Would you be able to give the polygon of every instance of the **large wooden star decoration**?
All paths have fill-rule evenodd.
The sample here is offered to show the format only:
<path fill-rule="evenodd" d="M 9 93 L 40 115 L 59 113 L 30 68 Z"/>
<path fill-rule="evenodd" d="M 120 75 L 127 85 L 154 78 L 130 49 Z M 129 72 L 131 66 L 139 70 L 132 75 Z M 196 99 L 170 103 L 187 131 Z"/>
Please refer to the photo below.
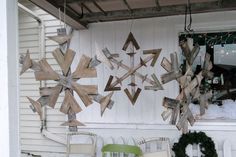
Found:
<path fill-rule="evenodd" d="M 20 56 L 20 63 L 22 64 L 22 68 L 20 74 L 23 74 L 26 70 L 31 69 L 34 71 L 35 77 L 37 81 L 41 81 L 54 80 L 58 84 L 54 87 L 44 87 L 40 88 L 40 98 L 36 101 L 28 97 L 27 97 L 32 105 L 30 106 L 34 112 L 37 112 L 42 120 L 42 107 L 47 105 L 54 108 L 60 93 L 64 91 L 65 96 L 62 104 L 60 110 L 63 114 L 74 115 L 82 111 L 82 109 L 76 100 L 73 95 L 75 91 L 79 97 L 86 107 L 92 104 L 93 100 L 101 104 L 101 113 L 103 113 L 106 108 L 111 108 L 114 102 L 111 100 L 112 92 L 106 96 L 103 96 L 98 93 L 98 89 L 97 85 L 83 85 L 78 83 L 78 80 L 84 78 L 93 78 L 97 77 L 97 73 L 95 68 L 100 62 L 85 55 L 81 57 L 77 67 L 73 73 L 70 69 L 72 62 L 75 56 L 75 52 L 68 48 L 64 51 L 60 48 L 56 48 L 52 53 L 57 62 L 61 69 L 62 73 L 60 74 L 53 70 L 45 58 L 41 59 L 40 61 L 36 62 L 30 58 L 29 52 L 27 52 L 25 56 Z M 67 43 L 70 39 L 72 35 L 57 35 L 49 38 L 59 43 L 59 45 L 63 45 Z M 76 117 L 71 116 L 67 121 L 61 125 L 72 126 L 84 125 L 84 124 L 76 120 Z"/>
<path fill-rule="evenodd" d="M 124 52 L 125 50 L 130 59 L 130 66 L 127 65 L 122 62 L 122 60 L 118 60 L 115 58 L 120 56 L 116 55 L 115 57 L 113 53 L 112 55 L 106 47 L 102 51 L 103 53 L 99 55 L 107 64 L 111 69 L 115 69 L 114 68 L 113 64 L 117 65 L 117 69 L 122 68 L 127 71 L 127 72 L 120 77 L 111 75 L 109 78 L 105 88 L 105 91 L 119 91 L 121 90 L 122 82 L 126 79 L 130 78 L 130 83 L 127 85 L 131 87 L 131 91 L 127 88 L 123 89 L 132 104 L 134 105 L 137 100 L 139 95 L 140 95 L 142 89 L 138 87 L 136 86 L 138 86 L 135 81 L 136 77 L 142 80 L 143 83 L 146 82 L 150 85 L 149 86 L 145 86 L 145 90 L 152 90 L 156 91 L 159 90 L 163 90 L 163 88 L 155 74 L 152 74 L 151 78 L 148 77 L 148 75 L 144 75 L 137 71 L 142 67 L 148 67 L 147 62 L 151 62 L 150 66 L 151 65 L 153 68 L 160 54 L 161 50 L 161 49 L 144 50 L 142 53 L 148 57 L 142 58 L 140 56 L 139 62 L 136 66 L 135 63 L 135 57 L 136 51 L 140 49 L 140 47 L 137 42 L 132 33 L 130 32 L 126 41 L 122 49 Z M 128 48 L 128 46 L 131 50 L 127 52 Z M 114 77 L 117 80 L 113 81 Z"/>
<path fill-rule="evenodd" d="M 188 121 L 191 126 L 195 123 L 195 119 L 191 112 L 189 108 L 189 104 L 194 100 L 198 100 L 200 103 L 200 114 L 203 115 L 207 107 L 208 101 L 212 95 L 212 91 L 208 91 L 200 92 L 200 87 L 202 79 L 209 79 L 213 77 L 213 73 L 210 71 L 212 68 L 212 63 L 210 60 L 210 55 L 206 52 L 204 63 L 201 71 L 196 75 L 194 75 L 193 68 L 193 64 L 200 50 L 200 47 L 197 43 L 192 49 L 189 45 L 187 41 L 180 42 L 180 46 L 186 59 L 185 62 L 186 66 L 184 74 L 178 63 L 178 58 L 176 53 L 169 54 L 171 61 L 164 57 L 160 65 L 168 72 L 160 77 L 163 84 L 167 83 L 173 80 L 177 80 L 180 86 L 180 92 L 176 99 L 165 97 L 163 100 L 163 106 L 168 109 L 161 114 L 165 121 L 170 116 L 170 124 L 176 125 L 179 130 L 182 130 L 183 134 L 188 132 Z"/>

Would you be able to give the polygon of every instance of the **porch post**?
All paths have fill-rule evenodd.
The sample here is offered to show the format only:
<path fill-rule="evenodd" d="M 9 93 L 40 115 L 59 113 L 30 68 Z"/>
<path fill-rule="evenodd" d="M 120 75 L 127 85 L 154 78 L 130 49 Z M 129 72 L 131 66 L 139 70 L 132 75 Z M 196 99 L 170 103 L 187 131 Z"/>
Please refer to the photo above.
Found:
<path fill-rule="evenodd" d="M 0 157 L 20 157 L 19 140 L 19 107 L 18 84 L 18 9 L 16 0 L 1 0 L 0 9 Z"/>

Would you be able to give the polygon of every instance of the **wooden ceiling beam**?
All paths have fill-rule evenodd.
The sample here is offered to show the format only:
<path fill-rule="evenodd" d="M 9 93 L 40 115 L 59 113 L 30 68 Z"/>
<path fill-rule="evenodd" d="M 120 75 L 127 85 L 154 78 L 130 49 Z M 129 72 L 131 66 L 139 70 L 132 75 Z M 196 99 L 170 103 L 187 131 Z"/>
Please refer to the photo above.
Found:
<path fill-rule="evenodd" d="M 156 6 L 158 10 L 161 10 L 161 6 L 160 5 L 159 0 L 155 0 Z"/>
<path fill-rule="evenodd" d="M 141 18 L 169 16 L 174 15 L 180 15 L 185 13 L 185 4 L 183 5 L 167 6 L 163 6 L 162 5 L 161 10 L 157 10 L 156 7 L 147 8 L 133 9 L 132 10 L 132 14 L 131 16 L 130 11 L 126 10 L 112 11 L 107 12 L 106 11 L 107 15 L 100 13 L 87 14 L 80 20 L 84 21 L 87 21 L 88 23 L 92 22 L 96 22 L 98 19 L 102 21 L 107 21 L 126 20 L 132 18 L 137 18 L 135 19 Z M 195 3 L 191 4 L 192 12 L 193 14 L 197 13 L 212 12 L 221 11 L 232 10 L 236 10 L 236 2 L 227 3 L 227 1 L 234 1 L 232 0 L 224 0 L 222 6 L 220 7 L 219 8 L 218 1 L 209 2 Z"/>
<path fill-rule="evenodd" d="M 55 17 L 59 19 L 58 8 L 56 6 L 45 0 L 29 0 L 33 3 L 41 8 Z M 66 20 L 66 24 L 67 24 L 74 28 L 75 29 L 86 29 L 87 27 L 87 23 L 85 22 L 80 22 L 80 19 L 79 19 L 73 14 L 69 11 L 67 11 L 67 14 L 65 18 Z M 64 18 L 64 14 L 62 11 L 61 15 L 62 13 L 62 20 L 61 18 L 62 22 L 64 20 L 63 16 Z"/>
<path fill-rule="evenodd" d="M 221 7 L 222 7 L 223 0 L 218 0 L 218 6 Z"/>
<path fill-rule="evenodd" d="M 125 4 L 129 11 L 132 11 L 132 9 L 128 3 L 127 0 L 123 0 L 124 4 Z"/>
<path fill-rule="evenodd" d="M 92 2 L 93 4 L 94 0 L 66 0 L 67 5 L 68 4 L 73 3 L 79 3 Z M 111 1 L 115 1 L 113 0 L 96 0 L 96 2 L 100 2 Z M 57 0 L 58 2 L 58 4 L 63 4 L 64 2 L 64 0 Z"/>
<path fill-rule="evenodd" d="M 98 6 L 98 2 L 97 4 L 95 0 L 93 2 L 93 4 L 104 14 L 102 15 L 106 15 L 106 13 L 100 6 L 99 4 Z"/>
<path fill-rule="evenodd" d="M 82 4 L 78 4 L 80 5 L 86 9 L 89 13 L 93 13 L 93 12 L 88 6 L 83 3 L 80 3 Z"/>

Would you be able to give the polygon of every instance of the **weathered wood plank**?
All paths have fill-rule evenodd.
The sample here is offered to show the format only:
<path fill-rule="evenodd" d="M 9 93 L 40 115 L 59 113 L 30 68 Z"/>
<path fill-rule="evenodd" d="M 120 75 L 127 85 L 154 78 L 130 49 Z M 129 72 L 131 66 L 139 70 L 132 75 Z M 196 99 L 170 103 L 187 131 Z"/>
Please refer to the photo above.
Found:
<path fill-rule="evenodd" d="M 77 102 L 69 90 L 65 90 L 65 94 L 63 102 L 61 106 L 60 111 L 66 114 L 68 114 L 70 108 L 74 113 L 78 113 L 82 111 L 82 109 Z"/>
<path fill-rule="evenodd" d="M 39 65 L 41 70 L 39 71 L 35 71 L 35 77 L 37 81 L 48 80 L 59 80 L 59 76 L 51 67 L 48 63 L 45 58 L 39 61 Z"/>
<path fill-rule="evenodd" d="M 57 49 L 52 52 L 54 53 L 52 53 L 54 57 L 57 61 L 57 62 L 61 68 L 64 75 L 66 76 L 66 74 L 67 74 L 69 70 L 75 55 L 75 52 L 73 50 L 69 49 L 67 50 L 65 54 L 64 55 L 58 47 Z"/>
<path fill-rule="evenodd" d="M 165 57 L 164 57 L 161 62 L 161 66 L 168 72 L 171 72 L 171 68 L 172 66 L 169 60 Z"/>
<path fill-rule="evenodd" d="M 116 59 L 112 57 L 110 57 L 110 61 L 117 65 L 119 67 L 117 68 L 122 67 L 124 69 L 128 71 L 132 69 L 131 68 L 123 63 L 122 64 L 122 60 L 120 61 L 119 61 Z M 142 79 L 142 82 L 144 82 L 144 81 L 150 84 L 155 85 L 155 82 L 148 78 L 147 75 L 143 75 L 137 71 L 135 71 L 134 74 L 141 79 Z M 106 57 L 111 56 L 113 55 L 109 53 L 108 49 L 106 52 L 110 54 L 108 54 L 106 55 L 108 56 Z M 146 65 L 146 61 L 145 63 L 143 59 L 143 61 Z"/>
<path fill-rule="evenodd" d="M 113 78 L 114 78 L 111 74 L 110 76 L 107 83 L 105 88 L 104 91 L 112 91 L 121 90 L 121 87 L 117 87 L 111 86 Z"/>
<path fill-rule="evenodd" d="M 153 66 L 157 63 L 156 62 L 159 57 L 160 53 L 161 53 L 162 49 L 152 49 L 150 50 L 145 50 L 144 49 L 143 54 L 153 54 L 154 56 L 152 61 L 150 65 L 153 67 L 155 67 Z"/>
<path fill-rule="evenodd" d="M 213 94 L 212 91 L 209 91 L 209 92 L 202 94 L 201 94 L 199 99 L 200 105 L 200 115 L 204 115 L 205 113 L 205 109 L 209 108 L 208 107 L 208 102 L 211 97 L 212 99 Z"/>
<path fill-rule="evenodd" d="M 101 99 L 99 103 L 100 103 L 101 112 L 101 116 L 103 116 L 103 114 L 105 111 L 105 110 L 109 104 L 109 103 L 111 100 L 111 98 L 114 93 L 115 92 L 112 92 L 110 93 L 106 96 Z"/>
<path fill-rule="evenodd" d="M 109 51 L 107 48 L 102 49 L 102 52 L 100 52 L 100 50 L 97 45 L 98 44 L 95 44 L 96 50 L 97 59 L 101 62 L 108 66 L 112 71 L 114 68 L 114 67 L 111 63 L 109 59 L 110 52 Z"/>
<path fill-rule="evenodd" d="M 25 57 L 24 57 L 21 70 L 20 75 L 21 75 L 32 66 L 32 61 L 30 57 L 30 55 L 28 49 Z"/>
<path fill-rule="evenodd" d="M 131 94 L 127 88 L 125 89 L 124 90 L 124 91 L 133 105 L 134 105 L 137 100 L 138 97 L 141 92 L 141 89 L 139 88 L 137 89 L 134 95 L 131 95 Z"/>
<path fill-rule="evenodd" d="M 84 124 L 75 119 L 71 120 L 70 120 L 61 124 L 61 126 L 68 126 L 72 127 L 79 126 L 86 126 Z"/>
<path fill-rule="evenodd" d="M 58 85 L 54 87 L 46 87 L 40 88 L 40 95 L 43 97 L 47 96 L 48 98 L 46 102 L 45 103 L 47 102 L 47 105 L 53 108 L 55 107 L 56 103 L 60 93 L 61 93 L 63 87 L 60 85 Z"/>
<path fill-rule="evenodd" d="M 153 80 L 155 83 L 155 85 L 151 86 L 146 86 L 144 87 L 146 91 L 147 90 L 153 90 L 155 91 L 159 90 L 163 90 L 164 89 L 161 84 L 156 75 L 154 73 L 150 76 L 152 76 Z"/>
<path fill-rule="evenodd" d="M 75 71 L 75 72 L 72 73 L 72 77 L 76 79 L 83 78 L 90 78 L 97 77 L 97 73 L 95 68 L 89 68 L 89 63 L 90 65 L 91 58 L 88 57 L 84 55 L 81 56 L 83 57 L 81 57 L 78 65 Z"/>
<path fill-rule="evenodd" d="M 37 112 L 40 117 L 41 121 L 42 119 L 42 111 L 41 104 L 37 101 L 35 101 L 29 97 L 27 97 L 31 104 L 32 104 L 33 108 L 32 109 L 36 112 Z"/>
<path fill-rule="evenodd" d="M 81 85 L 75 82 L 72 82 L 72 86 L 73 90 L 75 90 L 77 94 L 78 94 L 80 98 L 83 102 L 86 107 L 92 104 L 92 100 L 89 96 L 87 92 L 82 88 L 84 87 L 81 87 Z"/>
<path fill-rule="evenodd" d="M 80 88 L 85 91 L 87 91 L 85 92 L 89 95 L 94 95 L 98 94 L 98 86 L 96 85 L 80 85 Z"/>
<path fill-rule="evenodd" d="M 48 36 L 49 39 L 55 41 L 56 42 L 60 45 L 64 44 L 70 40 L 72 36 L 73 35 L 58 35 L 54 36 Z"/>
<path fill-rule="evenodd" d="M 132 44 L 135 48 L 136 50 L 140 49 L 140 47 L 137 42 L 132 33 L 133 32 L 130 32 L 127 39 L 126 40 L 123 46 L 122 50 L 126 51 L 129 45 L 132 43 Z"/>

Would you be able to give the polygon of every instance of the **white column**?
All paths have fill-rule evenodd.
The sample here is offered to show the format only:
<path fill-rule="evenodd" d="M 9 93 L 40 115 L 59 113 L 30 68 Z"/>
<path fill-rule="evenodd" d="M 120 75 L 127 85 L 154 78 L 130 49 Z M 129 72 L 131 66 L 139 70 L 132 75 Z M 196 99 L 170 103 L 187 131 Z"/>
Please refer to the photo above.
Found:
<path fill-rule="evenodd" d="M 19 110 L 18 81 L 18 15 L 17 0 L 1 0 L 0 9 L 0 22 L 1 20 L 0 27 L 0 157 L 20 157 L 19 148 L 19 124 L 18 120 L 19 115 L 18 110 Z"/>

